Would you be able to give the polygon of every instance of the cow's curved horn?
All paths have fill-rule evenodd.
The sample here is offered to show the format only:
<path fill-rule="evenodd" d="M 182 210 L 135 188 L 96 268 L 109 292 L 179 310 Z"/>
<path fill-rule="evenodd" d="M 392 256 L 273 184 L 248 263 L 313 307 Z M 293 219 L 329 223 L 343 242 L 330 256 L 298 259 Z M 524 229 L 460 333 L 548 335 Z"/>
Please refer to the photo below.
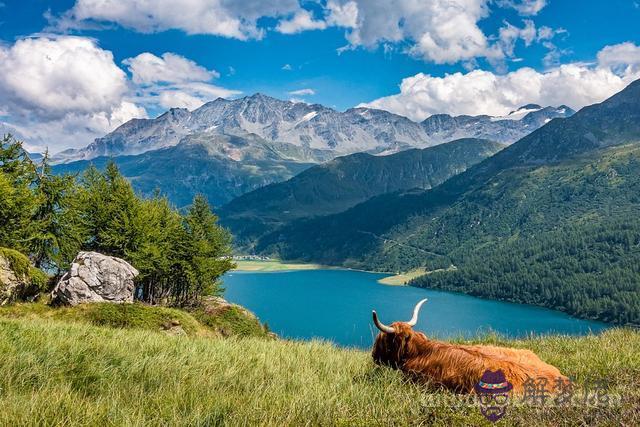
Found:
<path fill-rule="evenodd" d="M 427 300 L 426 298 L 418 302 L 415 307 L 413 311 L 413 315 L 410 321 L 407 322 L 408 325 L 414 327 L 417 323 L 419 311 L 421 307 Z"/>
<path fill-rule="evenodd" d="M 381 331 L 387 333 L 394 333 L 394 329 L 392 327 L 385 325 L 379 321 L 377 314 L 375 310 L 373 310 L 372 313 L 373 317 L 373 321 L 377 328 Z"/>

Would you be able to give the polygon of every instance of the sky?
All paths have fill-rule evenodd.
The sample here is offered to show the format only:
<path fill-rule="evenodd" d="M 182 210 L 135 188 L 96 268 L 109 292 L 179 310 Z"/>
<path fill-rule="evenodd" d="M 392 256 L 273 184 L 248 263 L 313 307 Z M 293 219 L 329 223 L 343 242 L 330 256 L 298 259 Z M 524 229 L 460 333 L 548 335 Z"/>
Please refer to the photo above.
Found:
<path fill-rule="evenodd" d="M 259 92 L 282 99 L 320 104 L 340 110 L 361 106 L 384 109 L 420 121 L 435 113 L 503 115 L 528 103 L 578 108 L 602 101 L 640 77 L 640 0 L 414 0 L 0 0 L 0 132 L 12 131 L 25 140 L 29 149 L 57 151 L 84 146 L 133 118 L 152 118 L 173 107 L 194 109 L 217 97 L 236 98 Z"/>

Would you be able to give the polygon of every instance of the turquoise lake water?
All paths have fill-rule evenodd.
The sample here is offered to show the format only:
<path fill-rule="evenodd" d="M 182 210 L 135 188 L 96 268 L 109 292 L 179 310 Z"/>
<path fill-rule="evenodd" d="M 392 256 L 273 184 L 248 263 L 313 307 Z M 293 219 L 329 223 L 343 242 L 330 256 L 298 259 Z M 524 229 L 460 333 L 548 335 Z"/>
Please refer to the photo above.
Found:
<path fill-rule="evenodd" d="M 431 337 L 444 338 L 462 336 L 468 337 L 492 331 L 511 337 L 520 337 L 531 333 L 542 334 L 559 333 L 576 335 L 601 331 L 609 326 L 603 323 L 576 319 L 557 311 L 530 306 L 482 299 L 460 294 L 409 287 L 387 286 L 376 282 L 387 275 L 344 270 L 310 270 L 304 271 L 270 272 L 231 272 L 224 276 L 225 298 L 232 302 L 240 304 L 251 310 L 276 333 L 281 337 L 297 339 L 319 338 L 332 341 L 343 346 L 370 348 L 377 331 L 371 321 L 371 310 L 375 309 L 383 322 L 406 321 L 411 317 L 413 307 L 421 298 L 429 298 L 423 308 L 416 328 Z"/>

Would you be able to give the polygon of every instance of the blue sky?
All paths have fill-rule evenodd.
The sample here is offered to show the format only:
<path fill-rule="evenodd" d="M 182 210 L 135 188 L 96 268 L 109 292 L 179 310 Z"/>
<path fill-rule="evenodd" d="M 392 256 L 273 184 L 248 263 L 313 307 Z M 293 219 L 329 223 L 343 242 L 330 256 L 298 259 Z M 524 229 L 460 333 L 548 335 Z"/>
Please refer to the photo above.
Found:
<path fill-rule="evenodd" d="M 216 96 L 235 97 L 261 92 L 283 99 L 319 103 L 341 110 L 365 103 L 419 120 L 435 113 L 500 115 L 523 103 L 566 104 L 576 108 L 604 99 L 640 75 L 640 2 L 635 0 L 586 1 L 550 0 L 452 0 L 414 1 L 339 0 L 315 1 L 279 0 L 160 0 L 153 2 L 134 0 L 65 0 L 61 1 L 23 0 L 0 0 L 0 73 L 10 77 L 0 77 L 0 122 L 24 136 L 33 146 L 57 149 L 83 145 L 132 117 L 153 117 L 173 105 L 192 109 Z"/>

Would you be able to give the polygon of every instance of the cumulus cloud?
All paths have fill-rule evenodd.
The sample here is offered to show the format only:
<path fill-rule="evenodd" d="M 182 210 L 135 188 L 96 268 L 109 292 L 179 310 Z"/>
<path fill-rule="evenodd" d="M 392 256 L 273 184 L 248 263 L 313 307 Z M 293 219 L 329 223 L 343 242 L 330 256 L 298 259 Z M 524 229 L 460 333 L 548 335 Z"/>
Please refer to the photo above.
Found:
<path fill-rule="evenodd" d="M 284 34 L 294 34 L 311 30 L 323 30 L 329 27 L 343 27 L 348 44 L 337 51 L 361 48 L 371 49 L 382 46 L 386 49 L 398 48 L 416 57 L 435 63 L 469 63 L 484 57 L 491 63 L 499 66 L 504 57 L 511 55 L 515 42 L 506 44 L 507 52 L 503 43 L 492 43 L 496 38 L 503 39 L 515 31 L 513 26 L 504 29 L 502 35 L 485 35 L 477 23 L 490 14 L 490 6 L 496 2 L 499 6 L 513 8 L 524 16 L 537 14 L 546 4 L 546 0 L 431 0 L 427 1 L 405 0 L 384 1 L 374 0 L 329 0 L 315 3 L 313 10 L 303 8 L 304 2 L 300 0 L 157 0 L 153 2 L 137 0 L 77 0 L 72 8 L 60 16 L 50 19 L 55 30 L 94 27 L 111 23 L 146 33 L 176 29 L 192 34 L 209 34 L 245 40 L 262 38 L 269 28 Z M 532 25 L 528 23 L 516 37 L 526 41 Z"/>
<path fill-rule="evenodd" d="M 297 0 L 239 0 L 235 1 L 221 0 L 159 0 L 151 1 L 129 0 L 76 0 L 74 6 L 53 23 L 57 28 L 64 29 L 81 27 L 89 23 L 115 23 L 124 27 L 147 33 L 163 31 L 170 29 L 178 29 L 190 34 L 210 34 L 243 40 L 262 37 L 265 31 L 257 26 L 257 21 L 264 16 L 276 18 L 291 15 L 301 10 Z"/>
<path fill-rule="evenodd" d="M 288 92 L 290 95 L 297 96 L 304 96 L 315 95 L 316 91 L 310 88 L 303 88 L 305 89 L 301 89 Z"/>
<path fill-rule="evenodd" d="M 281 69 L 286 71 L 290 71 L 292 70 L 292 66 L 291 65 L 287 63 L 288 64 L 284 64 L 281 68 Z"/>
<path fill-rule="evenodd" d="M 567 64 L 542 72 L 527 67 L 502 75 L 498 75 L 488 71 L 475 70 L 465 74 L 461 73 L 448 74 L 443 77 L 435 77 L 422 73 L 403 79 L 398 94 L 378 99 L 362 106 L 382 109 L 406 116 L 414 120 L 422 120 L 433 114 L 440 113 L 476 115 L 480 114 L 503 115 L 527 103 L 535 103 L 543 105 L 558 105 L 565 104 L 577 109 L 603 100 L 621 90 L 633 80 L 640 78 L 640 71 L 638 55 L 640 48 L 632 43 L 604 47 L 598 55 L 598 62 L 594 64 Z"/>
<path fill-rule="evenodd" d="M 640 72 L 640 47 L 631 42 L 626 42 L 619 44 L 606 47 L 599 52 L 597 56 L 598 63 L 599 65 L 613 69 L 619 73 L 628 74 L 632 74 Z"/>
<path fill-rule="evenodd" d="M 220 76 L 218 72 L 206 68 L 189 59 L 174 53 L 166 52 L 159 57 L 149 52 L 144 52 L 135 57 L 124 59 L 123 64 L 127 66 L 132 76 L 132 81 L 137 84 L 137 99 L 142 103 L 155 105 L 164 109 L 178 107 L 192 110 L 199 107 L 209 100 L 221 97 L 229 97 L 241 93 L 211 84 L 210 81 Z"/>
<path fill-rule="evenodd" d="M 205 81 L 219 77 L 219 73 L 214 70 L 209 70 L 188 59 L 176 54 L 168 52 L 159 57 L 151 53 L 146 52 L 134 57 L 123 60 L 123 64 L 127 65 L 132 75 L 133 82 L 139 84 L 146 84 L 160 82 L 177 83 L 191 81 Z"/>
<path fill-rule="evenodd" d="M 158 97 L 151 102 L 156 102 L 161 107 L 165 109 L 177 107 L 186 108 L 190 110 L 196 109 L 209 101 L 220 97 L 227 98 L 235 96 L 241 93 L 240 91 L 232 90 L 206 83 L 200 82 L 185 82 L 187 83 L 178 84 L 166 87 L 155 88 Z"/>
<path fill-rule="evenodd" d="M 67 148 L 85 146 L 97 137 L 102 136 L 131 119 L 147 117 L 147 109 L 182 107 L 193 109 L 210 100 L 220 97 L 230 97 L 240 93 L 211 83 L 219 74 L 177 54 L 167 52 L 160 56 L 144 53 L 122 61 L 131 73 L 131 79 L 114 61 L 112 53 L 99 47 L 95 40 L 85 37 L 63 36 L 42 36 L 18 40 L 12 45 L 0 45 L 0 114 L 4 126 L 11 127 L 30 142 L 30 149 L 43 149 L 48 146 L 54 152 Z"/>
<path fill-rule="evenodd" d="M 536 15 L 547 5 L 547 0 L 498 0 L 498 5 L 502 7 L 513 8 L 521 15 L 527 16 Z"/>
<path fill-rule="evenodd" d="M 112 53 L 98 48 L 93 40 L 79 37 L 60 37 L 58 38 L 30 38 L 19 40 L 11 47 L 0 47 L 0 90 L 4 98 L 10 102 L 14 108 L 35 113 L 42 117 L 61 117 L 68 113 L 90 113 L 112 108 L 118 105 L 127 89 L 125 73 L 114 64 Z"/>
<path fill-rule="evenodd" d="M 438 63 L 451 63 L 478 57 L 492 57 L 500 54 L 496 50 L 491 48 L 485 35 L 478 26 L 478 21 L 488 15 L 487 0 L 434 0 L 427 2 L 419 2 L 412 0 L 399 0 L 392 2 L 383 2 L 375 0 L 334 0 L 329 2 L 327 7 L 329 11 L 328 21 L 347 28 L 346 37 L 352 47 L 361 47 L 372 48 L 385 43 L 396 43 L 407 41 L 411 42 L 410 53 L 426 60 Z"/>
<path fill-rule="evenodd" d="M 76 135 L 98 135 L 103 134 L 133 117 L 143 117 L 147 115 L 144 109 L 127 101 L 128 84 L 126 75 L 114 62 L 111 52 L 101 49 L 93 39 L 65 36 L 28 38 L 16 41 L 13 45 L 0 46 L 0 107 L 9 117 L 8 121 L 25 136 L 32 136 L 37 144 L 47 144 L 52 146 L 79 145 L 88 143 L 91 139 L 77 140 Z"/>
<path fill-rule="evenodd" d="M 358 6 L 356 2 L 352 0 L 345 3 L 340 3 L 339 0 L 329 0 L 326 7 L 328 12 L 327 21 L 332 25 L 348 28 L 356 28 L 358 21 Z"/>
<path fill-rule="evenodd" d="M 279 22 L 275 30 L 284 34 L 293 34 L 309 30 L 321 30 L 327 28 L 327 23 L 322 20 L 315 20 L 309 11 L 302 9 L 294 14 L 290 19 L 286 19 Z"/>

